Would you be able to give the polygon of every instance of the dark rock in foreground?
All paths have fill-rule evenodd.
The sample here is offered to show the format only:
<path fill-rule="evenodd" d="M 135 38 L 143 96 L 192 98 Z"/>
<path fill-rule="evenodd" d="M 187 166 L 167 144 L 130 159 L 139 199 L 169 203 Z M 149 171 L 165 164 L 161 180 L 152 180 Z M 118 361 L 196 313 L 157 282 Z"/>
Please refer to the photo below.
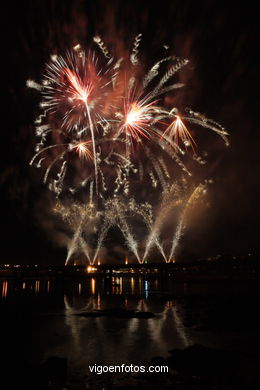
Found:
<path fill-rule="evenodd" d="M 147 319 L 155 317 L 155 314 L 151 312 L 145 312 L 141 311 L 129 310 L 118 308 L 113 308 L 115 309 L 105 310 L 97 310 L 89 312 L 83 312 L 75 314 L 76 316 L 87 317 L 95 317 L 93 318 L 100 317 L 105 317 L 126 318 L 132 318 Z"/>
<path fill-rule="evenodd" d="M 29 390 L 44 390 L 51 389 L 60 390 L 64 389 L 67 382 L 68 366 L 67 358 L 55 356 L 50 356 L 45 362 L 39 365 L 27 366 L 20 361 L 6 362 L 6 364 L 2 365 L 1 376 L 1 381 L 0 388 L 4 390 L 24 389 Z"/>
<path fill-rule="evenodd" d="M 256 389 L 260 388 L 260 355 L 249 355 L 222 350 L 213 348 L 209 348 L 198 344 L 195 344 L 182 350 L 176 349 L 169 351 L 171 355 L 167 360 L 169 367 L 180 375 L 186 382 L 195 378 L 199 378 L 200 385 L 206 386 L 205 389 L 227 389 L 242 390 Z"/>

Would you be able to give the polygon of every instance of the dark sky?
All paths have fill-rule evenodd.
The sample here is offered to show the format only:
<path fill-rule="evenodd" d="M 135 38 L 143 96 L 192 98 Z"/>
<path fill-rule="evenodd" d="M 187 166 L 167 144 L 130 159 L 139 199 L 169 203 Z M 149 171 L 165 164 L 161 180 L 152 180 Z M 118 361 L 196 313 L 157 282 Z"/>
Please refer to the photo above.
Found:
<path fill-rule="evenodd" d="M 143 32 L 142 53 L 148 65 L 152 63 L 153 56 L 158 54 L 163 44 L 168 44 L 173 54 L 189 58 L 191 64 L 185 77 L 187 86 L 179 95 L 179 103 L 193 108 L 222 123 L 230 132 L 230 147 L 226 148 L 220 141 L 216 142 L 213 152 L 214 158 L 209 165 L 209 176 L 215 180 L 209 191 L 210 207 L 206 208 L 188 229 L 181 243 L 182 254 L 201 256 L 220 253 L 233 253 L 240 254 L 259 251 L 259 196 L 258 192 L 259 152 L 259 88 L 258 84 L 259 48 L 258 13 L 253 7 L 254 2 L 233 2 L 177 0 L 147 1 L 82 1 L 28 0 L 19 11 L 15 1 L 7 2 L 2 12 L 1 23 L 4 27 L 2 53 L 5 70 L 2 74 L 2 83 L 6 89 L 3 96 L 6 106 L 2 113 L 1 130 L 2 139 L 1 158 L 1 251 L 0 262 L 10 261 L 37 262 L 61 262 L 66 250 L 57 248 L 50 238 L 51 222 L 43 204 L 51 197 L 39 180 L 40 172 L 28 167 L 35 143 L 33 122 L 37 113 L 39 100 L 36 94 L 25 87 L 28 77 L 39 81 L 45 64 L 52 52 L 62 52 L 78 42 L 86 46 L 94 34 L 100 34 L 110 47 L 130 46 L 136 34 Z"/>

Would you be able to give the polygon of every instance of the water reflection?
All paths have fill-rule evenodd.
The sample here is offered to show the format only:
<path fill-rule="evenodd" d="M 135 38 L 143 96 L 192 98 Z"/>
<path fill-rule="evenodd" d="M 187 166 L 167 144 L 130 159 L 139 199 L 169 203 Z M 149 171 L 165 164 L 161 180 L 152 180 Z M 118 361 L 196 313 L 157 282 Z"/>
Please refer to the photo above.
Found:
<path fill-rule="evenodd" d="M 3 281 L 2 284 L 2 298 L 6 298 L 7 297 L 8 289 L 8 281 Z"/>
<path fill-rule="evenodd" d="M 59 281 L 54 278 L 39 278 L 35 279 L 31 278 L 17 279 L 12 278 L 4 279 L 0 279 L 0 287 L 2 292 L 0 298 L 7 298 L 15 292 L 24 291 L 34 294 L 52 294 L 67 288 L 74 291 L 74 295 L 81 296 L 95 295 L 99 293 L 113 296 L 117 295 L 120 296 L 124 295 L 125 300 L 130 295 L 141 296 L 148 300 L 153 298 L 155 294 L 159 294 L 166 292 L 177 296 L 204 295 L 214 294 L 219 292 L 228 294 L 233 291 L 234 284 L 227 284 L 223 285 L 211 283 L 175 283 L 174 280 L 163 281 L 158 278 L 146 278 L 135 276 L 127 277 L 121 276 L 117 276 L 100 278 L 92 276 L 91 278 L 87 279 Z M 248 284 L 239 284 L 239 293 L 248 292 Z"/>
<path fill-rule="evenodd" d="M 121 295 L 123 291 L 123 278 L 121 277 L 112 277 L 112 294 L 117 295 Z"/>
<path fill-rule="evenodd" d="M 90 291 L 91 295 L 85 295 L 81 296 L 81 300 L 76 302 L 70 294 L 64 294 L 65 316 L 66 325 L 69 326 L 73 342 L 73 347 L 74 353 L 81 357 L 81 364 L 85 363 L 85 353 L 87 350 L 93 361 L 103 362 L 134 361 L 140 361 L 140 351 L 147 359 L 157 354 L 167 355 L 167 351 L 172 347 L 184 348 L 193 343 L 191 337 L 186 331 L 179 313 L 178 308 L 175 302 L 171 300 L 164 302 L 160 301 L 154 304 L 153 300 L 149 301 L 148 297 L 149 291 L 149 285 L 148 281 L 137 280 L 137 285 L 133 277 L 130 281 L 130 291 L 134 293 L 133 296 L 126 294 L 122 296 L 123 288 L 128 289 L 128 279 L 123 282 L 123 278 L 116 278 L 112 279 L 112 295 L 109 297 L 101 292 L 95 293 L 96 282 L 93 277 L 90 281 Z M 123 307 L 127 309 L 142 311 L 152 311 L 156 313 L 156 318 L 144 319 L 133 318 L 127 319 L 108 317 L 101 317 L 93 318 L 77 316 L 76 314 L 109 308 L 111 307 Z M 142 297 L 137 297 L 132 285 L 135 285 L 139 292 L 141 287 Z"/>
<path fill-rule="evenodd" d="M 78 325 L 76 319 L 75 315 L 74 317 L 74 312 L 73 308 L 69 305 L 66 295 L 64 295 L 65 316 L 65 321 L 66 323 L 69 327 L 70 328 L 73 339 L 76 346 L 77 347 L 79 347 L 80 343 L 80 335 L 78 329 Z"/>
<path fill-rule="evenodd" d="M 144 288 L 145 292 L 145 297 L 148 298 L 149 286 L 148 282 L 146 279 Z"/>
<path fill-rule="evenodd" d="M 35 293 L 39 293 L 40 289 L 40 281 L 38 280 L 36 281 L 35 282 Z"/>
<path fill-rule="evenodd" d="M 91 278 L 91 292 L 94 296 L 95 292 L 95 288 L 96 284 L 95 278 Z"/>
<path fill-rule="evenodd" d="M 34 361 L 36 352 L 40 363 L 50 356 L 66 356 L 75 368 L 85 373 L 87 365 L 92 363 L 103 364 L 133 363 L 140 364 L 146 364 L 153 356 L 168 356 L 168 350 L 174 348 L 184 348 L 194 343 L 206 343 L 210 346 L 221 346 L 221 336 L 217 337 L 207 332 L 196 332 L 183 326 L 185 313 L 193 315 L 198 313 L 192 299 L 189 305 L 189 295 L 193 297 L 199 293 L 198 300 L 204 294 L 208 295 L 216 290 L 216 285 L 209 283 L 198 283 L 176 284 L 171 279 L 164 281 L 160 278 L 138 277 L 132 275 L 128 277 L 117 276 L 100 278 L 91 276 L 87 278 L 78 279 L 46 278 L 38 276 L 36 280 L 32 278 L 12 278 L 0 279 L 0 286 L 2 293 L 0 297 L 1 307 L 8 312 L 8 316 L 2 315 L 6 324 L 5 331 L 11 341 L 15 334 L 23 334 L 23 338 L 26 348 L 15 341 L 16 352 L 23 358 L 25 354 L 30 355 Z M 156 317 L 147 319 L 133 318 L 116 318 L 112 316 L 93 318 L 76 315 L 84 312 L 115 308 L 124 308 L 128 310 L 150 311 L 154 313 Z M 232 289 L 232 284 L 218 285 L 218 292 L 226 297 Z M 206 310 L 211 300 L 207 299 L 201 310 Z M 12 354 L 13 348 L 7 348 L 7 352 Z M 242 291 L 246 291 L 249 285 L 245 285 Z M 33 339 L 32 346 L 27 342 Z M 178 296 L 182 299 L 171 298 Z"/>
<path fill-rule="evenodd" d="M 190 337 L 188 336 L 186 331 L 185 330 L 185 326 L 184 328 L 183 322 L 178 310 L 178 306 L 175 302 L 175 305 L 172 305 L 172 311 L 174 318 L 175 322 L 175 326 L 179 336 L 182 340 L 185 347 L 188 347 L 191 343 Z M 170 304 L 172 304 L 171 302 Z"/>
<path fill-rule="evenodd" d="M 5 298 L 11 297 L 13 295 L 18 293 L 18 295 L 21 291 L 26 292 L 30 292 L 30 294 L 37 295 L 40 293 L 43 294 L 49 294 L 51 291 L 51 283 L 55 284 L 55 280 L 47 280 L 44 278 L 40 280 L 38 278 L 37 280 L 29 278 L 24 280 L 23 280 L 11 278 L 7 280 L 0 280 L 0 286 L 2 293 L 0 297 Z"/>
<path fill-rule="evenodd" d="M 135 288 L 135 281 L 134 277 L 131 277 L 131 292 L 133 295 Z"/>

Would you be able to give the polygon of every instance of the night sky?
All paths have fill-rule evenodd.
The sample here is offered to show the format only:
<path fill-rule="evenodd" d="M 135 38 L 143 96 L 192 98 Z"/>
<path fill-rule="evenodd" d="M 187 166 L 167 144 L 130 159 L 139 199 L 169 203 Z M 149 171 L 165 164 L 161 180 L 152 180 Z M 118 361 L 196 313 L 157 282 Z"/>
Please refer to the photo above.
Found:
<path fill-rule="evenodd" d="M 208 165 L 206 177 L 212 177 L 214 182 L 209 191 L 208 200 L 210 204 L 191 224 L 181 242 L 181 256 L 191 256 L 200 257 L 222 253 L 244 254 L 250 252 L 259 254 L 259 197 L 258 193 L 259 171 L 259 90 L 258 86 L 259 44 L 258 15 L 251 2 L 233 2 L 177 0 L 152 2 L 148 1 L 79 1 L 32 0 L 24 2 L 22 9 L 17 10 L 17 2 L 7 2 L 2 10 L 3 39 L 2 60 L 5 69 L 1 76 L 4 88 L 1 128 L 1 251 L 0 262 L 57 263 L 62 264 L 66 251 L 55 243 L 52 220 L 48 210 L 51 195 L 41 183 L 41 172 L 28 165 L 33 154 L 35 142 L 33 122 L 38 112 L 39 95 L 26 87 L 26 80 L 30 78 L 39 81 L 46 62 L 53 52 L 61 53 L 78 42 L 87 46 L 94 34 L 99 34 L 110 48 L 130 47 L 136 34 L 143 33 L 142 54 L 148 66 L 153 63 L 164 44 L 171 46 L 171 53 L 181 57 L 187 57 L 190 61 L 188 70 L 184 73 L 186 87 L 178 91 L 178 104 L 201 112 L 223 124 L 230 133 L 230 147 L 226 148 L 220 138 L 215 139 L 214 146 L 207 145 L 212 158 Z"/>

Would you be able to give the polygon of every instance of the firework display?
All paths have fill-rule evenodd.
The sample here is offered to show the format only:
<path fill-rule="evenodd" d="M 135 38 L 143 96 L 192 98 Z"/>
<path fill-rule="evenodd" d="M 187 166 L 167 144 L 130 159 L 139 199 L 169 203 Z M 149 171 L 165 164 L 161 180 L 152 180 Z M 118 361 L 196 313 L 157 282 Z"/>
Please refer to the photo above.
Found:
<path fill-rule="evenodd" d="M 121 231 L 128 249 L 140 263 L 148 260 L 150 252 L 154 247 L 167 263 L 174 258 L 177 245 L 185 227 L 189 209 L 207 189 L 207 181 L 192 186 L 188 185 L 187 178 L 193 174 L 185 162 L 185 156 L 191 156 L 199 164 L 205 164 L 204 159 L 197 154 L 196 126 L 201 126 L 210 130 L 222 137 L 228 146 L 227 132 L 220 124 L 191 109 L 180 110 L 165 103 L 165 96 L 182 87 L 182 83 L 172 81 L 180 70 L 188 64 L 188 60 L 172 56 L 168 56 L 155 63 L 147 72 L 143 72 L 139 58 L 139 47 L 141 40 L 141 33 L 135 38 L 132 51 L 128 58 L 115 59 L 99 36 L 94 38 L 95 49 L 84 51 L 79 44 L 64 56 L 53 55 L 48 63 L 41 84 L 28 80 L 27 85 L 38 90 L 41 95 L 41 112 L 35 122 L 37 142 L 34 156 L 29 164 L 45 169 L 43 180 L 54 193 L 56 198 L 55 213 L 59 215 L 69 229 L 68 251 L 66 265 L 77 255 L 82 253 L 90 264 L 95 264 L 111 228 L 116 227 Z M 178 215 L 176 227 L 169 235 L 169 217 L 174 212 Z M 167 240 L 163 233 L 168 228 Z"/>

